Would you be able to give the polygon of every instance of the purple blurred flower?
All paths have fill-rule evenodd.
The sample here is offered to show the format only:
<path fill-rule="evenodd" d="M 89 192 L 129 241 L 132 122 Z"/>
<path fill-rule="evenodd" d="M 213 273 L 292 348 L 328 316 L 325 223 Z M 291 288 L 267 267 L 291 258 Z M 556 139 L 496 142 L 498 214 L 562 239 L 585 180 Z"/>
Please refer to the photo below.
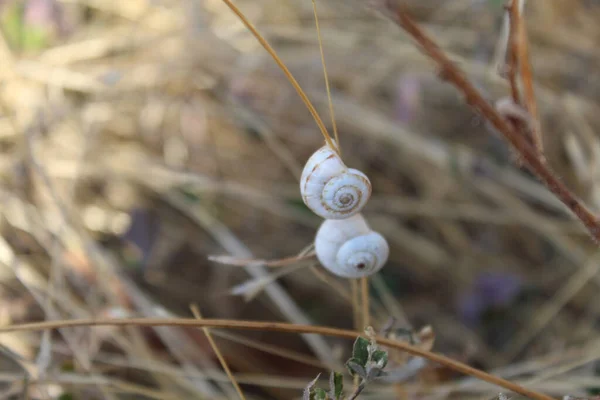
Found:
<path fill-rule="evenodd" d="M 463 296 L 459 303 L 459 313 L 462 319 L 467 323 L 471 325 L 476 324 L 484 312 L 489 309 L 506 306 L 511 302 L 520 291 L 522 287 L 522 281 L 518 276 L 504 272 L 484 272 L 477 277 L 471 290 Z"/>

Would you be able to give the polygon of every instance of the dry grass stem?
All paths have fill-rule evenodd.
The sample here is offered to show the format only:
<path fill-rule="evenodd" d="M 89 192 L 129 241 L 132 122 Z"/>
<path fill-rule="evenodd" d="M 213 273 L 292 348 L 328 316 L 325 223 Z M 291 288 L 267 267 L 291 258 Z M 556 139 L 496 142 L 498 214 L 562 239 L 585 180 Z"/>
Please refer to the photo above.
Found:
<path fill-rule="evenodd" d="M 508 7 L 507 12 L 509 16 L 510 29 L 509 40 L 509 46 L 507 66 L 507 70 L 511 91 L 511 95 L 515 104 L 523 106 L 527 111 L 531 117 L 531 123 L 524 127 L 519 121 L 514 121 L 516 130 L 521 131 L 524 136 L 530 139 L 541 160 L 545 162 L 541 132 L 533 86 L 533 79 L 529 60 L 528 47 L 528 41 L 526 32 L 525 19 L 523 15 L 525 0 L 513 0 Z M 520 76 L 524 93 L 524 103 L 521 98 L 518 80 L 518 76 Z"/>
<path fill-rule="evenodd" d="M 596 254 L 568 279 L 551 300 L 543 307 L 538 311 L 536 316 L 521 332 L 517 333 L 513 339 L 506 348 L 504 357 L 511 362 L 523 348 L 539 334 L 544 328 L 577 293 L 581 291 L 584 286 L 587 285 L 600 269 L 600 254 Z"/>
<path fill-rule="evenodd" d="M 276 260 L 247 259 L 242 259 L 230 256 L 218 255 L 209 256 L 208 259 L 215 262 L 228 265 L 245 267 L 249 265 L 263 265 L 269 267 L 282 267 L 302 261 L 314 259 L 315 255 L 314 251 L 311 251 L 304 255 L 288 257 Z"/>
<path fill-rule="evenodd" d="M 370 300 L 369 281 L 369 277 L 361 277 L 360 280 L 361 302 L 362 308 L 362 326 L 365 330 L 371 324 L 370 311 Z"/>
<path fill-rule="evenodd" d="M 197 320 L 171 318 L 165 319 L 156 318 L 138 319 L 132 318 L 130 319 L 115 319 L 75 320 L 53 321 L 6 326 L 0 327 L 0 333 L 34 331 L 71 327 L 92 326 L 165 326 L 222 328 L 248 330 L 260 330 L 292 333 L 315 334 L 351 339 L 361 336 L 361 332 L 318 326 L 293 324 L 274 322 L 264 322 L 233 320 L 215 320 L 211 319 Z M 431 361 L 441 364 L 457 371 L 477 378 L 536 400 L 554 400 L 552 397 L 530 390 L 519 385 L 469 366 L 442 355 L 427 351 L 407 343 L 376 336 L 375 339 L 378 344 L 406 352 L 413 355 L 426 358 Z"/>
<path fill-rule="evenodd" d="M 518 1 L 515 0 L 510 3 L 507 10 L 509 25 L 508 43 L 507 48 L 505 70 L 509 82 L 510 88 L 511 96 L 515 104 L 520 105 L 521 103 L 520 93 L 518 81 L 519 65 L 518 59 L 521 45 L 520 38 L 521 20 L 522 20 Z"/>
<path fill-rule="evenodd" d="M 359 331 L 365 328 L 362 322 L 361 309 L 360 304 L 361 306 L 360 286 L 358 280 L 354 279 L 350 279 L 350 283 L 352 300 L 353 322 L 355 330 Z"/>
<path fill-rule="evenodd" d="M 230 381 L 234 387 L 238 395 L 241 400 L 247 400 L 243 393 L 238 383 L 232 373 L 228 365 L 219 348 L 214 340 L 210 331 L 207 327 L 202 327 L 203 331 L 207 338 L 221 365 L 223 369 L 226 373 Z M 199 320 L 203 320 L 197 305 L 191 305 L 191 310 L 195 318 Z"/>
<path fill-rule="evenodd" d="M 538 108 L 535 94 L 532 69 L 529 53 L 529 41 L 527 35 L 526 19 L 523 16 L 523 5 L 526 0 L 513 0 L 513 6 L 511 7 L 513 19 L 519 21 L 517 31 L 518 39 L 517 56 L 523 89 L 524 100 L 525 106 L 534 121 L 532 132 L 532 140 L 535 147 L 538 151 L 540 156 L 544 161 L 543 141 L 542 134 L 538 112 Z"/>
<path fill-rule="evenodd" d="M 335 115 L 333 103 L 331 97 L 331 92 L 328 74 L 326 65 L 321 32 L 318 15 L 317 9 L 317 5 L 316 0 L 312 0 L 315 21 L 315 25 L 316 29 L 320 52 L 321 60 L 323 67 L 324 78 L 328 99 L 329 110 L 332 124 L 332 128 L 334 133 L 335 142 L 337 147 L 338 152 L 341 156 L 341 143 L 339 137 Z"/>
<path fill-rule="evenodd" d="M 304 91 L 286 66 L 273 49 L 252 24 L 236 6 L 229 0 L 223 0 L 229 8 L 234 12 L 251 32 L 264 48 L 272 57 L 285 74 L 289 81 L 295 89 L 310 112 L 318 126 L 328 146 L 332 149 L 337 150 L 337 146 L 333 144 L 331 137 L 316 110 L 306 95 Z"/>

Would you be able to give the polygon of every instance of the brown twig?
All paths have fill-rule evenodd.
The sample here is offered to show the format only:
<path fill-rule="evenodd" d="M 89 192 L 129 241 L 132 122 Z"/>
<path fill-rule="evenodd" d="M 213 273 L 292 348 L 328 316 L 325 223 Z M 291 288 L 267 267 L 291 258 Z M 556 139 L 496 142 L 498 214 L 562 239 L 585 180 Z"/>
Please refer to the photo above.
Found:
<path fill-rule="evenodd" d="M 518 8 L 518 1 L 512 1 L 510 5 L 507 7 L 507 11 L 509 18 L 509 32 L 506 53 L 505 72 L 510 86 L 511 96 L 515 104 L 521 105 L 518 83 L 518 76 L 519 64 L 517 59 L 519 52 L 519 38 L 520 14 Z"/>
<path fill-rule="evenodd" d="M 512 102 L 517 108 L 522 107 L 518 80 L 519 62 L 518 64 L 519 44 L 518 35 L 520 22 L 519 19 L 518 1 L 512 1 L 506 6 L 506 10 L 508 21 L 508 34 L 505 61 L 501 75 L 508 80 Z M 510 117 L 503 113 L 496 105 L 497 109 L 503 117 L 507 119 L 512 125 L 514 129 L 527 137 L 531 141 L 532 132 L 523 124 L 521 120 Z M 515 157 L 516 162 L 519 167 L 523 167 L 523 161 L 513 148 L 512 152 Z"/>
<path fill-rule="evenodd" d="M 362 336 L 361 332 L 320 326 L 304 325 L 276 322 L 208 319 L 203 320 L 172 318 L 136 318 L 124 319 L 80 319 L 56 321 L 48 321 L 4 326 L 0 327 L 0 333 L 32 331 L 75 327 L 104 326 L 166 326 L 219 328 L 249 330 L 286 332 L 290 333 L 315 334 L 350 339 L 354 339 L 358 336 Z M 428 351 L 404 342 L 388 339 L 384 337 L 377 336 L 374 338 L 380 345 L 404 351 L 415 356 L 422 357 L 452 369 L 504 388 L 535 400 L 556 400 L 549 396 L 526 388 L 514 383 L 469 366 L 442 355 Z"/>
<path fill-rule="evenodd" d="M 533 174 L 574 213 L 587 229 L 590 235 L 596 242 L 600 244 L 600 223 L 596 217 L 554 174 L 539 156 L 537 151 L 526 138 L 514 129 L 479 92 L 460 69 L 456 67 L 441 49 L 413 20 L 403 6 L 394 6 L 392 0 L 387 0 L 387 9 L 392 12 L 394 21 L 398 24 L 419 43 L 426 54 L 435 61 L 439 68 L 441 77 L 453 85 L 464 94 L 467 103 L 490 122 L 505 138 L 513 147 Z"/>
<path fill-rule="evenodd" d="M 528 126 L 524 126 L 517 121 L 513 121 L 517 130 L 520 130 L 531 141 L 541 160 L 544 161 L 542 137 L 537 112 L 537 107 L 533 87 L 533 82 L 528 50 L 528 42 L 526 34 L 525 23 L 522 13 L 520 0 L 512 0 L 507 7 L 510 28 L 507 52 L 507 61 L 506 65 L 508 78 L 511 90 L 511 95 L 515 104 L 522 106 L 526 109 L 531 117 L 532 123 Z M 521 77 L 524 95 L 524 105 L 521 99 L 518 84 L 518 76 L 519 72 Z"/>
<path fill-rule="evenodd" d="M 518 36 L 518 52 L 517 57 L 519 65 L 519 70 L 523 86 L 523 91 L 525 106 L 534 121 L 531 132 L 531 136 L 533 143 L 543 161 L 543 148 L 542 135 L 540 127 L 540 123 L 534 89 L 532 71 L 529 55 L 528 41 L 526 29 L 526 23 L 519 8 L 519 2 L 524 0 L 513 0 L 513 8 L 517 16 L 518 24 L 517 30 Z"/>

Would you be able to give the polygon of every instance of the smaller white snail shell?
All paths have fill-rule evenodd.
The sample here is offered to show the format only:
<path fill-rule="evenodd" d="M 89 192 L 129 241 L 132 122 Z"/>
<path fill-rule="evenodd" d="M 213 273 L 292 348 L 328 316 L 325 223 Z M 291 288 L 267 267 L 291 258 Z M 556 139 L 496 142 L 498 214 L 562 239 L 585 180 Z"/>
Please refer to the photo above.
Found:
<path fill-rule="evenodd" d="M 381 269 L 387 261 L 389 254 L 389 246 L 385 238 L 380 234 L 371 230 L 361 214 L 357 214 L 347 219 L 341 220 L 325 220 L 320 227 L 315 238 L 315 249 L 317 257 L 322 265 L 333 274 L 347 278 L 358 278 L 372 275 Z"/>
<path fill-rule="evenodd" d="M 336 152 L 326 145 L 318 150 L 310 157 L 305 166 L 300 181 L 300 189 L 304 203 L 316 214 L 325 219 L 344 219 L 356 214 L 364 208 L 371 194 L 371 183 L 365 174 L 355 169 L 347 168 Z"/>

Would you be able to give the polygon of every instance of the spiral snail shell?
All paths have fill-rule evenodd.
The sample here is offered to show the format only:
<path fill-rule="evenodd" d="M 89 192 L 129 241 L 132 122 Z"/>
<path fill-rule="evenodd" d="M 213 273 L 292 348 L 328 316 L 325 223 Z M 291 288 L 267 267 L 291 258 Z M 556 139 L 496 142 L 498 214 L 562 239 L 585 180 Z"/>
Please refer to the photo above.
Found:
<path fill-rule="evenodd" d="M 389 253 L 389 245 L 383 236 L 371 230 L 361 214 L 357 214 L 347 219 L 341 220 L 325 220 L 320 227 L 315 238 L 315 249 L 317 257 L 322 265 L 333 274 L 347 278 L 358 278 L 372 275 L 381 269 L 388 259 Z"/>
<path fill-rule="evenodd" d="M 300 189 L 304 203 L 316 214 L 326 219 L 345 219 L 361 211 L 367 202 L 371 194 L 371 183 L 365 174 L 355 169 L 347 168 L 336 152 L 326 145 L 318 150 L 310 157 L 305 166 L 300 181 Z"/>

